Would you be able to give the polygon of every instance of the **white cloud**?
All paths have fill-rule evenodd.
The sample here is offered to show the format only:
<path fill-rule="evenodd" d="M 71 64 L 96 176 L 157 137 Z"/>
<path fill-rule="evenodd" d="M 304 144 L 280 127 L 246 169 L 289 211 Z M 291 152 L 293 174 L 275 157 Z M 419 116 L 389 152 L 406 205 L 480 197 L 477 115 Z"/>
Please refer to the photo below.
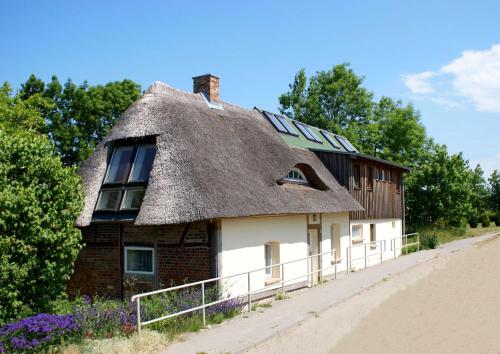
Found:
<path fill-rule="evenodd" d="M 456 109 L 460 107 L 465 99 L 471 102 L 477 111 L 486 112 L 500 112 L 500 44 L 495 44 L 490 49 L 479 51 L 465 50 L 461 56 L 453 60 L 436 71 L 425 71 L 420 73 L 403 75 L 402 80 L 414 95 L 428 99 L 449 109 Z"/>
<path fill-rule="evenodd" d="M 420 73 L 403 75 L 402 78 L 406 86 L 414 93 L 420 94 L 429 93 L 433 92 L 434 90 L 429 80 L 431 78 L 437 74 L 431 71 L 425 71 Z"/>

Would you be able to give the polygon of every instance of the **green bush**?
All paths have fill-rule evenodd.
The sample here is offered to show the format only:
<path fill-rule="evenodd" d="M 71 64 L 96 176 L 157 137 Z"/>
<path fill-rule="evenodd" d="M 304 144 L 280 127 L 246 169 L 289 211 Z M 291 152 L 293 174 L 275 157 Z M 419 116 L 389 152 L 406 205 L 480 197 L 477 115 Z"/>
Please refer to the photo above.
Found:
<path fill-rule="evenodd" d="M 53 300 L 64 295 L 65 287 L 73 268 L 73 264 L 81 247 L 81 233 L 74 226 L 76 218 L 81 209 L 83 198 L 79 179 L 74 168 L 63 167 L 60 158 L 55 155 L 51 142 L 45 137 L 31 131 L 11 130 L 0 125 L 0 139 L 2 147 L 0 153 L 0 324 L 16 320 L 27 315 L 48 310 L 48 304 Z"/>
<path fill-rule="evenodd" d="M 488 215 L 488 213 L 487 215 L 486 213 L 482 215 L 481 220 L 482 227 L 489 227 L 490 225 L 490 219 Z"/>
<path fill-rule="evenodd" d="M 471 228 L 477 228 L 479 221 L 479 217 L 478 219 L 477 215 L 472 215 L 471 217 L 470 215 L 468 222 Z"/>
<path fill-rule="evenodd" d="M 495 226 L 500 226 L 500 210 L 499 210 L 494 213 L 491 213 L 490 220 L 491 221 L 495 223 Z"/>
<path fill-rule="evenodd" d="M 422 233 L 420 236 L 420 245 L 422 249 L 435 249 L 439 243 L 437 235 L 434 233 L 431 234 L 427 233 Z"/>

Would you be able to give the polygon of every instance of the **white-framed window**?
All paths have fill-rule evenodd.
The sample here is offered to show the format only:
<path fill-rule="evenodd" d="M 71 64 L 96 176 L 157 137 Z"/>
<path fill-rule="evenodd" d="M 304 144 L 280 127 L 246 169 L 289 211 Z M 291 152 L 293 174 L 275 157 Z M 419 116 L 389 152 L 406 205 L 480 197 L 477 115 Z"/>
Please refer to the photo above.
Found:
<path fill-rule="evenodd" d="M 306 178 L 302 172 L 297 168 L 293 168 L 288 174 L 287 176 L 283 178 L 283 180 L 291 182 L 308 184 L 308 182 Z"/>
<path fill-rule="evenodd" d="M 361 224 L 354 224 L 351 226 L 351 230 L 352 242 L 355 243 L 363 242 L 363 225 Z"/>
<path fill-rule="evenodd" d="M 272 264 L 272 247 L 271 243 L 267 243 L 264 245 L 265 249 L 265 266 L 269 268 L 266 268 L 265 270 L 265 274 L 270 276 L 272 272 L 272 268 L 270 267 Z"/>
<path fill-rule="evenodd" d="M 155 265 L 154 248 L 150 247 L 128 246 L 124 246 L 124 267 L 125 273 L 151 275 L 155 273 Z"/>
<path fill-rule="evenodd" d="M 264 247 L 265 267 L 266 267 L 265 271 L 266 277 L 276 278 L 280 278 L 280 265 L 272 266 L 280 263 L 279 243 L 274 241 L 264 243 Z"/>

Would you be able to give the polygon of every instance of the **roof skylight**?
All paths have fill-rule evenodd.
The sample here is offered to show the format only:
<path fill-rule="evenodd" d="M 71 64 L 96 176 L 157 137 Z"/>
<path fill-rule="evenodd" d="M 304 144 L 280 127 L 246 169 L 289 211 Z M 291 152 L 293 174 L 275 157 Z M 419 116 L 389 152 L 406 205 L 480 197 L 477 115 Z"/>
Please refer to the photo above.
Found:
<path fill-rule="evenodd" d="M 296 121 L 294 121 L 295 126 L 297 127 L 308 140 L 314 141 L 318 143 L 323 143 L 322 141 L 312 129 L 308 126 L 300 122 Z"/>
<path fill-rule="evenodd" d="M 274 115 L 285 128 L 288 132 L 290 134 L 296 136 L 298 136 L 297 132 L 284 116 L 278 115 Z"/>
<path fill-rule="evenodd" d="M 336 136 L 337 140 L 344 146 L 346 150 L 353 152 L 358 152 L 358 150 L 351 144 L 349 140 L 348 140 L 344 137 L 337 135 Z"/>
<path fill-rule="evenodd" d="M 288 133 L 288 131 L 285 127 L 276 116 L 272 113 L 265 111 L 263 112 L 266 117 L 279 132 L 284 133 Z"/>
<path fill-rule="evenodd" d="M 321 133 L 330 144 L 335 148 L 340 149 L 340 146 L 333 136 L 328 132 L 323 130 L 321 130 Z"/>

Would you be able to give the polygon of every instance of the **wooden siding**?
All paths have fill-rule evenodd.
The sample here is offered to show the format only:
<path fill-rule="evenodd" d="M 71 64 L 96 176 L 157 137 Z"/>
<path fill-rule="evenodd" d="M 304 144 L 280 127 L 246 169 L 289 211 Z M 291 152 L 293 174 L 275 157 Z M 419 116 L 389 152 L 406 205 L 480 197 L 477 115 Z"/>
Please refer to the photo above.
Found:
<path fill-rule="evenodd" d="M 351 155 L 319 151 L 314 151 L 317 155 L 342 186 L 348 189 L 352 196 L 362 205 L 365 210 L 357 212 L 351 212 L 349 217 L 353 220 L 394 218 L 403 219 L 403 193 L 397 191 L 397 180 L 402 184 L 403 170 L 390 165 Z M 354 183 L 353 166 L 356 164 L 360 166 L 360 188 L 354 188 Z M 385 173 L 392 173 L 392 182 L 378 180 L 377 169 L 384 169 Z M 373 175 L 372 188 L 368 189 L 368 167 L 373 167 Z"/>

